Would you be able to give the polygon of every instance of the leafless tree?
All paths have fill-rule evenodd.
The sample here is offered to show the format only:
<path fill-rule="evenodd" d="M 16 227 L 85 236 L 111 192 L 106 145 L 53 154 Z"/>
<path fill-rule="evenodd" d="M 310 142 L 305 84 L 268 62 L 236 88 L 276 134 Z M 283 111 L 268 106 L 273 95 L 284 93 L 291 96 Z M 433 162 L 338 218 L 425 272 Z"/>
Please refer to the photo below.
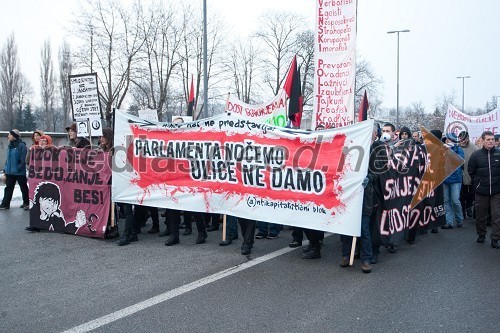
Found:
<path fill-rule="evenodd" d="M 255 34 L 264 45 L 263 51 L 264 55 L 263 60 L 263 65 L 265 69 L 264 81 L 267 87 L 271 89 L 273 95 L 277 95 L 280 88 L 285 78 L 285 74 L 288 68 L 292 58 L 297 48 L 297 35 L 303 27 L 304 19 L 299 15 L 285 11 L 271 11 L 263 14 L 260 18 L 259 30 Z"/>
<path fill-rule="evenodd" d="M 422 102 L 415 102 L 411 104 L 411 106 L 403 109 L 402 112 L 400 122 L 402 125 L 408 127 L 411 131 L 418 130 L 423 126 L 427 128 L 429 126 L 429 122 L 430 114 L 426 111 L 424 106 Z"/>
<path fill-rule="evenodd" d="M 254 85 L 258 84 L 256 81 L 256 68 L 257 66 L 256 61 L 259 56 L 259 52 L 258 48 L 254 46 L 251 39 L 247 41 L 236 40 L 234 44 L 230 47 L 230 51 L 227 53 L 229 58 L 226 63 L 227 71 L 232 74 L 232 80 L 229 81 L 233 84 L 232 88 L 236 90 L 234 91 L 239 99 L 246 103 L 255 103 L 256 101 L 252 99 L 252 94 L 254 89 Z"/>
<path fill-rule="evenodd" d="M 22 124 L 16 124 L 15 126 L 24 130 L 26 125 L 23 118 L 23 106 L 29 103 L 26 99 L 33 94 L 33 89 L 27 77 L 22 73 L 20 73 L 18 86 L 17 93 L 17 101 L 18 111 L 17 109 L 18 114 L 17 119 L 22 119 Z"/>
<path fill-rule="evenodd" d="M 15 117 L 15 108 L 17 101 L 18 90 L 21 75 L 16 43 L 13 32 L 8 38 L 6 43 L 2 49 L 0 57 L 0 105 L 4 121 L 1 122 L 0 128 L 3 130 L 8 130 L 13 129 Z"/>
<path fill-rule="evenodd" d="M 63 124 L 68 124 L 70 119 L 72 118 L 71 113 L 71 105 L 70 92 L 69 77 L 72 73 L 73 69 L 73 63 L 71 55 L 70 44 L 65 40 L 59 50 L 59 90 L 61 98 L 61 104 L 63 116 Z"/>
<path fill-rule="evenodd" d="M 379 91 L 382 81 L 375 73 L 371 67 L 370 63 L 357 55 L 356 63 L 355 84 L 355 109 L 357 110 L 362 99 L 366 89 L 370 107 L 369 110 L 369 116 L 376 118 L 381 115 L 379 108 L 381 104 Z"/>
<path fill-rule="evenodd" d="M 297 35 L 297 46 L 298 48 L 296 52 L 297 56 L 298 66 L 300 67 L 301 79 L 301 84 L 303 100 L 303 104 L 310 106 L 311 111 L 312 109 L 313 79 L 314 77 L 314 32 L 311 30 L 307 30 L 302 32 Z"/>
<path fill-rule="evenodd" d="M 100 97 L 105 109 L 105 116 L 109 126 L 111 119 L 113 107 L 120 108 L 125 99 L 130 85 L 132 68 L 136 55 L 144 43 L 139 27 L 140 17 L 142 17 L 142 7 L 137 0 L 129 7 L 115 1 L 87 0 L 86 6 L 75 22 L 78 32 L 77 37 L 81 38 L 83 42 L 78 58 L 87 70 L 97 72 L 100 83 Z"/>
<path fill-rule="evenodd" d="M 43 45 L 41 51 L 40 81 L 41 96 L 43 107 L 43 115 L 45 130 L 55 131 L 54 114 L 55 93 L 54 72 L 54 68 L 52 60 L 52 53 L 50 40 L 46 40 Z"/>
<path fill-rule="evenodd" d="M 181 40 L 181 46 L 179 53 L 181 60 L 181 79 L 184 92 L 184 100 L 187 105 L 192 74 L 194 74 L 195 92 L 195 105 L 197 106 L 193 116 L 196 118 L 200 118 L 202 114 L 210 117 L 215 109 L 204 111 L 205 107 L 199 100 L 203 100 L 203 96 L 201 92 L 203 88 L 203 29 L 200 29 L 203 25 L 201 9 L 187 6 L 183 8 L 182 30 L 184 33 Z M 222 19 L 216 14 L 210 14 L 207 20 L 207 72 L 209 91 L 215 96 L 220 95 L 217 87 L 220 83 L 220 80 L 224 81 L 227 77 L 224 72 L 223 63 L 223 56 L 225 56 L 225 46 L 224 41 L 227 34 Z"/>
<path fill-rule="evenodd" d="M 132 93 L 140 108 L 157 109 L 160 122 L 167 110 L 167 95 L 169 84 L 180 63 L 180 59 L 178 54 L 182 32 L 176 25 L 176 8 L 172 6 L 168 7 L 164 7 L 155 2 L 148 8 L 147 12 L 141 18 L 140 24 L 142 36 L 144 39 L 144 44 L 142 48 L 138 53 L 138 61 L 135 72 L 131 79 L 133 84 Z"/>

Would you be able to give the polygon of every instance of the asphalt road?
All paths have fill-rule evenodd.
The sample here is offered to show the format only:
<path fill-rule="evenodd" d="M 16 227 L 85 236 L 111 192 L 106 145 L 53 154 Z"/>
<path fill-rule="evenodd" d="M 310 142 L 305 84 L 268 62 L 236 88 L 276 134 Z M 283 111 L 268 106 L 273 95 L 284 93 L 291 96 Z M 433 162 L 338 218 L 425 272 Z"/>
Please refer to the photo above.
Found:
<path fill-rule="evenodd" d="M 139 242 L 123 247 L 115 246 L 115 240 L 101 240 L 46 232 L 32 233 L 23 230 L 28 224 L 28 212 L 17 208 L 22 202 L 17 194 L 8 210 L 0 212 L 0 332 L 138 332 L 498 332 L 500 313 L 500 250 L 491 249 L 489 242 L 477 245 L 473 220 L 466 220 L 463 229 L 442 230 L 437 234 L 420 235 L 414 245 L 402 244 L 395 255 L 383 250 L 371 274 L 362 274 L 359 260 L 350 268 L 339 268 L 340 244 L 338 234 L 325 238 L 321 260 L 301 260 L 301 249 L 288 249 L 292 231 L 285 228 L 277 240 L 256 240 L 252 254 L 248 257 L 240 255 L 240 240 L 227 247 L 218 247 L 222 231 L 210 232 L 207 244 L 195 245 L 196 232 L 189 236 L 181 236 L 181 245 L 165 247 L 163 238 L 145 233 L 150 228 L 150 221 L 139 236 Z"/>

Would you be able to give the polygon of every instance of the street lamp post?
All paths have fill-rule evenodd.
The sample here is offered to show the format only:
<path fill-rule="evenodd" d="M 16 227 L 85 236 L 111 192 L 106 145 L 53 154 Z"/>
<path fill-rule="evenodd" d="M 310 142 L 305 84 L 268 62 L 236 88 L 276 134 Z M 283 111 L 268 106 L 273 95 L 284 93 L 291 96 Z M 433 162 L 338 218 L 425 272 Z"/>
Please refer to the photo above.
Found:
<path fill-rule="evenodd" d="M 465 113 L 464 108 L 464 87 L 465 87 L 464 83 L 466 78 L 471 78 L 471 76 L 458 76 L 457 79 L 462 79 L 462 109 L 461 111 Z"/>
<path fill-rule="evenodd" d="M 406 29 L 402 30 L 398 30 L 390 31 L 386 32 L 389 34 L 397 33 L 397 97 L 396 116 L 396 126 L 399 130 L 399 34 L 402 33 L 406 32 L 410 32 L 410 30 Z"/>

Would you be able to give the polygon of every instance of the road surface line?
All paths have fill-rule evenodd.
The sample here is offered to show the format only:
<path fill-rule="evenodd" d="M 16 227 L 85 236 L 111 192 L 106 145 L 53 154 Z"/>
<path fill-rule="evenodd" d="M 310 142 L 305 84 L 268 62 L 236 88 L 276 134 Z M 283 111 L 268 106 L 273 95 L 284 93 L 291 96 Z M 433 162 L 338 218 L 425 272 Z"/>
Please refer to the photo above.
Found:
<path fill-rule="evenodd" d="M 120 310 L 114 312 L 96 319 L 62 332 L 65 333 L 81 333 L 88 332 L 113 322 L 131 315 L 143 310 L 181 295 L 216 281 L 223 278 L 234 274 L 292 251 L 296 249 L 287 247 L 246 262 L 237 266 L 233 267 L 227 269 L 185 285 L 148 299 Z"/>

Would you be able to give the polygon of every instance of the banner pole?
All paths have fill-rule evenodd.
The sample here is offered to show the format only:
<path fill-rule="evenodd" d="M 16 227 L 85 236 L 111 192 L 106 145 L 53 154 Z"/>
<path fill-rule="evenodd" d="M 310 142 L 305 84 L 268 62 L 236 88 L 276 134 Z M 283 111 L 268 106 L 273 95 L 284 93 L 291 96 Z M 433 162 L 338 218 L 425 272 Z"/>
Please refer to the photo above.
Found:
<path fill-rule="evenodd" d="M 111 213 L 110 226 L 113 227 L 115 226 L 115 205 L 114 201 L 111 201 Z"/>
<path fill-rule="evenodd" d="M 353 264 L 355 251 L 356 245 L 357 237 L 352 237 L 352 244 L 350 258 L 349 265 L 352 266 Z"/>
<path fill-rule="evenodd" d="M 226 214 L 224 214 L 223 217 L 222 235 L 222 241 L 226 241 Z"/>

